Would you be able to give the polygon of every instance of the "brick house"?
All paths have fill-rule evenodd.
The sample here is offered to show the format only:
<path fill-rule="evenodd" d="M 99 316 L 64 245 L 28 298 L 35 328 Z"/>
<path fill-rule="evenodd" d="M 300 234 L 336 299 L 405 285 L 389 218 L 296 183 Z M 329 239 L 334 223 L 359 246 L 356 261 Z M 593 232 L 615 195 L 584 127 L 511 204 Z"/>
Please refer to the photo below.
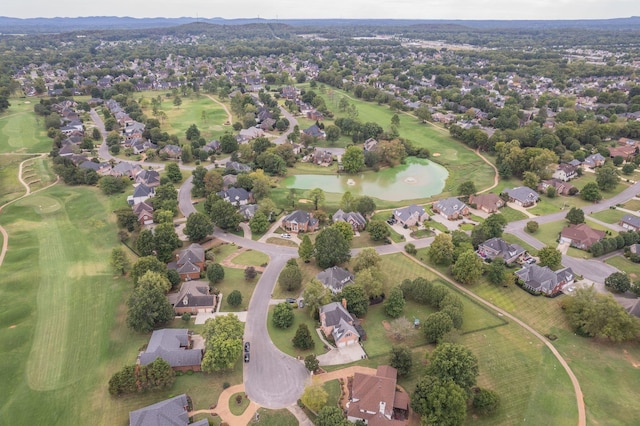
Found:
<path fill-rule="evenodd" d="M 397 387 L 397 369 L 387 365 L 378 366 L 375 376 L 356 372 L 353 377 L 350 400 L 348 404 L 347 419 L 352 422 L 363 421 L 369 425 L 379 425 L 402 426 L 407 424 L 409 408 L 409 396 L 403 391 Z"/>
<path fill-rule="evenodd" d="M 588 250 L 596 242 L 601 240 L 605 237 L 606 233 L 605 231 L 596 230 L 591 228 L 584 223 L 579 224 L 572 224 L 562 229 L 560 236 L 560 243 L 570 243 L 571 246 L 583 250 Z"/>
<path fill-rule="evenodd" d="M 434 203 L 432 207 L 433 211 L 450 220 L 456 220 L 468 215 L 470 212 L 468 206 L 457 198 L 452 197 L 450 198 L 443 199 Z"/>
<path fill-rule="evenodd" d="M 354 325 L 354 319 L 350 313 L 346 310 L 346 299 L 342 303 L 334 302 L 321 306 L 319 310 L 319 315 L 322 331 L 327 336 L 332 336 L 337 347 L 339 348 L 355 344 L 360 340 L 360 335 Z"/>
<path fill-rule="evenodd" d="M 319 223 L 317 219 L 315 219 L 311 213 L 299 210 L 297 210 L 283 218 L 282 222 L 282 226 L 288 231 L 296 233 L 305 232 L 313 232 L 317 230 Z"/>
<path fill-rule="evenodd" d="M 175 371 L 200 371 L 203 353 L 203 349 L 192 349 L 193 342 L 192 338 L 187 329 L 162 329 L 154 331 L 148 344 L 146 350 L 139 355 L 138 360 L 140 365 L 147 365 L 159 358 L 165 359 Z"/>
<path fill-rule="evenodd" d="M 475 208 L 486 212 L 487 213 L 496 213 L 500 208 L 504 206 L 504 201 L 497 195 L 493 193 L 486 194 L 472 195 L 469 198 L 469 204 L 477 206 Z"/>

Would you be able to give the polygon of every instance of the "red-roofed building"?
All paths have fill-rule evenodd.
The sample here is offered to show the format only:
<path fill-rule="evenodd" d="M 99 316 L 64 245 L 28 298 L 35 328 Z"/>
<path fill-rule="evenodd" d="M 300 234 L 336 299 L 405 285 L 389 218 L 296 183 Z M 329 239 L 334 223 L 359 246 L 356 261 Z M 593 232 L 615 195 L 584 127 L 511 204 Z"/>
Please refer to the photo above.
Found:
<path fill-rule="evenodd" d="M 355 372 L 351 388 L 351 392 L 347 415 L 349 421 L 354 422 L 361 420 L 371 426 L 380 426 L 385 425 L 404 426 L 407 422 L 409 407 L 409 396 L 404 392 L 396 389 L 397 369 L 387 365 L 378 366 L 375 376 Z"/>

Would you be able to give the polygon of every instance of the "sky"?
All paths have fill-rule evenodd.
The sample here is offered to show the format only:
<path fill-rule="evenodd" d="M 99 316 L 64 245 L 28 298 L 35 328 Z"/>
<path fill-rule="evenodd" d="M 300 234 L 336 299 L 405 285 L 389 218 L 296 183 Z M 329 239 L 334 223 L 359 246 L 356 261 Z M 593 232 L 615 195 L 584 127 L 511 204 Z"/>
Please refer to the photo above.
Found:
<path fill-rule="evenodd" d="M 49 0 L 2 0 L 0 15 L 19 18 L 55 17 L 104 16 L 156 17 L 253 18 L 257 17 L 269 19 L 319 18 L 452 19 L 474 20 L 495 19 L 505 20 L 512 19 L 601 19 L 640 16 L 640 0 L 403 0 L 324 0 L 320 1 L 286 0 L 113 0 L 106 1 L 76 0 L 53 1 Z"/>

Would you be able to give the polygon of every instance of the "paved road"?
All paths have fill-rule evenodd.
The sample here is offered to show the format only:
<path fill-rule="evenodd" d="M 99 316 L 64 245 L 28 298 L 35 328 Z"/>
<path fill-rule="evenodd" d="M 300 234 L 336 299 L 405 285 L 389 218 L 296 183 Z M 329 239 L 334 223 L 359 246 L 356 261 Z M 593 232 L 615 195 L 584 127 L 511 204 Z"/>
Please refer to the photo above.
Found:
<path fill-rule="evenodd" d="M 309 377 L 309 374 L 303 363 L 279 351 L 272 342 L 267 331 L 267 322 L 268 304 L 279 274 L 291 255 L 278 255 L 272 257 L 266 269 L 262 275 L 253 293 L 249 306 L 247 320 L 245 328 L 245 341 L 251 342 L 251 357 L 250 362 L 244 364 L 244 380 L 245 388 L 251 400 L 265 407 L 273 409 L 284 408 L 295 403 L 302 393 Z"/>
<path fill-rule="evenodd" d="M 297 119 L 288 111 L 284 107 L 280 106 L 281 113 L 289 120 L 289 126 L 286 132 L 277 138 L 273 140 L 273 143 L 278 144 L 282 144 L 286 142 L 289 134 L 291 134 L 295 126 L 298 125 Z"/>

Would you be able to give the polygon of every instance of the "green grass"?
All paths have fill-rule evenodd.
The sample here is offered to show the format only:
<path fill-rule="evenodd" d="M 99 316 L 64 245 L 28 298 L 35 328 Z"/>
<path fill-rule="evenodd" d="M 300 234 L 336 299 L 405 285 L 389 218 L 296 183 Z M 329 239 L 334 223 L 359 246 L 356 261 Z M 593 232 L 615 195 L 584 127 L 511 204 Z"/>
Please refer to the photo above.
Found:
<path fill-rule="evenodd" d="M 236 416 L 239 416 L 243 414 L 249 405 L 250 401 L 246 396 L 244 392 L 239 392 L 230 396 L 228 403 L 229 404 L 229 408 L 232 414 Z M 236 399 L 239 395 L 241 397 L 240 404 L 236 403 Z"/>
<path fill-rule="evenodd" d="M 623 207 L 630 210 L 636 211 L 640 211 L 640 200 L 634 199 L 632 199 L 625 203 L 624 203 L 622 207 Z"/>
<path fill-rule="evenodd" d="M 503 234 L 501 238 L 505 241 L 512 244 L 517 244 L 524 248 L 528 253 L 533 255 L 537 255 L 538 250 L 533 247 L 527 243 L 523 241 L 517 237 L 511 234 Z M 533 236 L 537 236 L 537 233 L 534 233 Z"/>
<path fill-rule="evenodd" d="M 261 266 L 269 262 L 269 257 L 265 254 L 258 251 L 254 251 L 250 249 L 242 253 L 232 259 L 233 263 L 240 265 L 251 266 Z"/>
<path fill-rule="evenodd" d="M 215 246 L 211 249 L 213 251 L 215 259 L 215 262 L 219 263 L 234 253 L 238 250 L 238 246 L 232 243 L 231 244 L 227 243 L 223 243 Z"/>
<path fill-rule="evenodd" d="M 342 388 L 340 384 L 339 380 L 335 379 L 324 383 L 323 386 L 324 390 L 327 392 L 328 396 L 325 406 L 338 406 L 342 393 Z"/>
<path fill-rule="evenodd" d="M 0 205 L 2 205 L 9 201 L 16 199 L 25 194 L 25 188 L 18 179 L 19 165 L 22 161 L 26 160 L 29 157 L 18 155 L 2 155 L 0 158 Z"/>
<path fill-rule="evenodd" d="M 605 261 L 608 264 L 615 267 L 620 270 L 628 274 L 633 281 L 634 281 L 640 278 L 640 264 L 632 262 L 623 256 L 619 255 L 610 258 Z"/>
<path fill-rule="evenodd" d="M 417 146 L 429 149 L 432 154 L 438 153 L 440 156 L 432 156 L 432 160 L 446 167 L 449 173 L 442 196 L 451 196 L 458 186 L 472 175 L 476 186 L 479 190 L 492 185 L 495 173 L 492 168 L 483 161 L 472 151 L 450 137 L 447 130 L 422 123 L 412 115 L 400 114 L 400 124 L 398 128 L 400 136 L 411 141 Z M 344 91 L 332 88 L 334 101 L 330 100 L 327 94 L 317 93 L 324 98 L 328 108 L 332 110 L 337 118 L 346 114 L 339 112 L 337 105 L 340 99 L 344 96 L 350 97 L 349 102 L 355 105 L 358 111 L 360 120 L 364 122 L 370 121 L 378 123 L 385 128 L 387 128 L 395 112 L 386 107 L 353 98 Z"/>
<path fill-rule="evenodd" d="M 263 426 L 296 426 L 299 424 L 296 418 L 292 413 L 285 409 L 275 410 L 269 410 L 262 408 L 258 410 L 259 416 L 259 421 L 251 423 Z"/>
<path fill-rule="evenodd" d="M 606 223 L 613 224 L 618 223 L 624 215 L 628 214 L 620 210 L 614 209 L 608 209 L 589 215 L 595 218 Z"/>
<path fill-rule="evenodd" d="M 512 222 L 525 219 L 527 218 L 527 215 L 520 211 L 507 206 L 505 206 L 499 210 L 502 215 L 504 216 L 507 221 L 508 222 Z"/>
<path fill-rule="evenodd" d="M 274 307 L 272 305 L 269 310 L 267 321 L 267 328 L 271 339 L 276 347 L 283 352 L 294 357 L 304 357 L 310 354 L 314 354 L 318 355 L 326 352 L 323 342 L 320 339 L 315 329 L 320 325 L 310 317 L 306 308 L 300 309 L 298 308 L 294 309 L 294 322 L 288 329 L 281 329 L 274 326 L 272 320 Z M 309 330 L 315 344 L 314 348 L 307 350 L 301 350 L 293 347 L 292 340 L 300 324 L 305 323 Z"/>
<path fill-rule="evenodd" d="M 554 222 L 540 225 L 538 231 L 534 234 L 535 238 L 543 243 L 547 246 L 556 247 L 558 243 L 559 234 L 564 227 L 568 226 L 568 222 L 564 220 Z"/>
<path fill-rule="evenodd" d="M 30 101 L 19 98 L 10 99 L 11 107 L 0 116 L 0 153 L 20 152 L 21 153 L 48 153 L 52 148 L 52 139 L 47 138 L 44 126 L 44 118 L 36 116 L 33 111 L 34 103 L 39 101 L 35 98 Z"/>
<path fill-rule="evenodd" d="M 240 269 L 224 267 L 225 275 L 224 279 L 213 286 L 223 294 L 223 299 L 221 307 L 221 311 L 226 312 L 237 312 L 246 310 L 249 304 L 250 299 L 257 283 L 259 276 L 250 281 L 244 280 L 244 270 Z M 233 290 L 238 290 L 242 295 L 242 301 L 240 305 L 235 307 L 232 306 L 227 303 L 227 298 Z"/>

